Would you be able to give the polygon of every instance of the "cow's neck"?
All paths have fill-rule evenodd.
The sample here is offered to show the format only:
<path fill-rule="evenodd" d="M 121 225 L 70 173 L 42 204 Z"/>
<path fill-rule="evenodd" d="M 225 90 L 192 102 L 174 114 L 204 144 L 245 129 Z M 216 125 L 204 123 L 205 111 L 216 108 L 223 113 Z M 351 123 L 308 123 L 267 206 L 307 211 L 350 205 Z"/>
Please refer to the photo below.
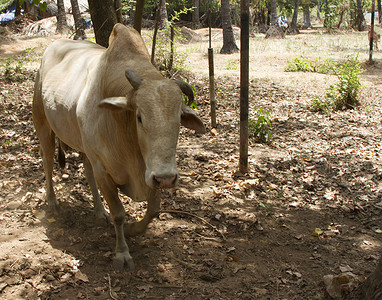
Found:
<path fill-rule="evenodd" d="M 126 69 L 131 69 L 137 73 L 142 79 L 149 80 L 160 80 L 164 78 L 160 73 L 151 63 L 146 49 L 137 49 L 130 46 L 120 43 L 122 44 L 112 44 L 105 52 L 103 60 L 104 64 L 101 68 L 101 80 L 104 84 L 104 97 L 109 97 L 126 96 L 132 89 L 125 76 Z"/>

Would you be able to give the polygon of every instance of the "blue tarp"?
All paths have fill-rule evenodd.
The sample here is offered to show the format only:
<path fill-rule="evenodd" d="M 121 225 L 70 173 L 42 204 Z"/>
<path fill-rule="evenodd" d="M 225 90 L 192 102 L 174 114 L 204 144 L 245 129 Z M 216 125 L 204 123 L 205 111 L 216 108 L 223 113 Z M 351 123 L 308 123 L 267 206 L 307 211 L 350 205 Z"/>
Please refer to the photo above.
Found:
<path fill-rule="evenodd" d="M 14 2 L 10 7 L 7 8 L 5 13 L 0 14 L 0 24 L 4 22 L 4 23 L 15 19 L 15 15 L 16 5 Z M 84 25 L 85 29 L 88 29 L 92 27 L 92 21 L 89 19 L 85 20 L 84 21 Z M 52 15 L 54 15 L 53 11 L 49 11 L 50 9 L 48 4 L 47 11 L 52 13 Z M 33 2 L 33 0 L 25 0 L 32 4 Z"/>
<path fill-rule="evenodd" d="M 7 8 L 5 13 L 0 14 L 0 23 L 9 21 L 14 20 L 15 16 L 16 4 L 13 4 L 13 5 Z"/>

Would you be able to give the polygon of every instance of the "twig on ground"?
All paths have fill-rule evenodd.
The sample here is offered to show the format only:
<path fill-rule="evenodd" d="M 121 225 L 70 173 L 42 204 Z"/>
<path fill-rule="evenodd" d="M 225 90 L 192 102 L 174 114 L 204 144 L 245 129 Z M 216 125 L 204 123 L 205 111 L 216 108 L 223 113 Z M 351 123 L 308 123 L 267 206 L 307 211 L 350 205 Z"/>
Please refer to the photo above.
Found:
<path fill-rule="evenodd" d="M 109 289 L 109 293 L 110 297 L 114 300 L 118 300 L 117 299 L 113 294 L 111 283 L 111 279 L 109 274 L 107 274 L 108 276 Z"/>
<path fill-rule="evenodd" d="M 201 221 L 205 224 L 209 226 L 213 229 L 218 233 L 219 233 L 224 241 L 226 240 L 226 238 L 223 233 L 219 231 L 217 227 L 213 225 L 204 219 L 194 214 L 188 212 L 176 210 L 163 210 L 159 212 L 162 213 L 175 213 L 188 215 L 193 217 Z"/>

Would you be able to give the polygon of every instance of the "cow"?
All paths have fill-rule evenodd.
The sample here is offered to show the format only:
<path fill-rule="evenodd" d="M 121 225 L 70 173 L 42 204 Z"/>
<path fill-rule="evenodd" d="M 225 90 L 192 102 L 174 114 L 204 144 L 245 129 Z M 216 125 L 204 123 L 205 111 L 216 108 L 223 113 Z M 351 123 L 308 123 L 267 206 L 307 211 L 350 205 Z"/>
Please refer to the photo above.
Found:
<path fill-rule="evenodd" d="M 150 221 L 159 214 L 161 189 L 174 187 L 178 181 L 178 175 L 176 163 L 176 147 L 181 124 L 199 133 L 205 133 L 206 129 L 201 119 L 182 100 L 183 93 L 189 97 L 189 102 L 193 101 L 193 91 L 187 83 L 164 78 L 150 62 L 149 55 L 143 40 L 138 32 L 121 24 L 116 24 L 111 33 L 107 49 L 88 41 L 57 40 L 45 50 L 35 82 L 32 111 L 34 124 L 39 141 L 46 180 L 46 197 L 49 210 L 59 214 L 59 205 L 54 192 L 52 180 L 56 137 L 64 144 L 81 153 L 84 159 L 85 174 L 94 199 L 94 207 L 97 217 L 105 218 L 109 217 L 101 202 L 98 188 L 107 202 L 116 234 L 116 248 L 113 263 L 115 268 L 122 270 L 127 266 L 130 270 L 134 271 L 134 263 L 124 236 L 131 236 L 144 232 Z M 148 201 L 146 214 L 141 221 L 124 225 L 125 211 L 118 195 L 118 189 L 136 201 Z"/>
<path fill-rule="evenodd" d="M 371 37 L 372 35 L 373 37 L 373 42 L 375 49 L 379 50 L 378 49 L 378 41 L 379 41 L 381 37 L 380 33 L 379 35 L 376 31 L 373 31 L 373 34 L 371 34 L 371 30 L 368 31 L 368 37 L 369 43 L 370 45 Z"/>

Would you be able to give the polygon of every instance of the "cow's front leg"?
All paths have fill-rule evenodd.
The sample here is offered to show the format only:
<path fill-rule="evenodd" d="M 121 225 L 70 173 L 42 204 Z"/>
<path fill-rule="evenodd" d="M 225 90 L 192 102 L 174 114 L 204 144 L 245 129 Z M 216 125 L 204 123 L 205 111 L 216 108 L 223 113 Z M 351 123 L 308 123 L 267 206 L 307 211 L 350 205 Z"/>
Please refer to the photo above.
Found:
<path fill-rule="evenodd" d="M 115 268 L 122 271 L 126 264 L 130 271 L 134 271 L 134 263 L 129 251 L 125 238 L 124 234 L 124 230 L 125 212 L 124 208 L 118 196 L 118 190 L 116 185 L 110 176 L 107 174 L 98 177 L 96 173 L 96 180 L 101 191 L 106 200 L 110 210 L 111 218 L 113 222 L 115 230 L 116 236 L 116 252 L 113 264 Z"/>
<path fill-rule="evenodd" d="M 149 196 L 147 200 L 148 202 L 147 209 L 146 213 L 144 217 L 141 221 L 132 223 L 129 223 L 125 225 L 125 233 L 129 236 L 134 236 L 143 233 L 152 219 L 158 216 L 160 209 L 160 193 L 158 190 L 154 189 L 152 191 L 151 189 Z"/>

